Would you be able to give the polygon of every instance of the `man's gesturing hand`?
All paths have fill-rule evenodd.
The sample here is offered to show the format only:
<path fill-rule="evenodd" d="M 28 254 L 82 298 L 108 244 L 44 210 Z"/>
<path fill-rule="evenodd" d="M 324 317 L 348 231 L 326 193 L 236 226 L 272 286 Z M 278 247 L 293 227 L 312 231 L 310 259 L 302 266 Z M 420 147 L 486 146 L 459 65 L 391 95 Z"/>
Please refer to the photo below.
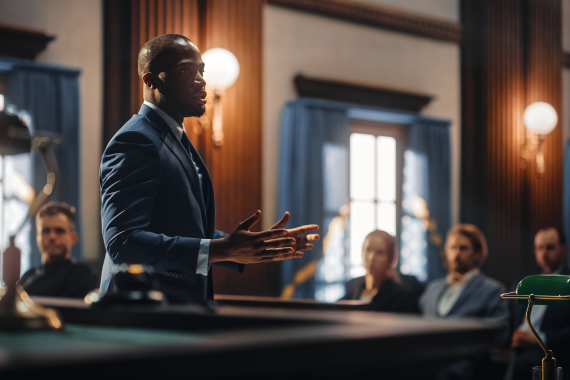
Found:
<path fill-rule="evenodd" d="M 283 229 L 274 229 L 262 232 L 251 232 L 249 231 L 259 220 L 261 216 L 261 211 L 257 211 L 256 213 L 241 223 L 228 235 L 223 238 L 211 240 L 210 245 L 209 262 L 230 261 L 245 264 L 256 263 L 273 260 L 277 257 L 289 254 L 294 254 L 295 250 L 295 239 L 288 236 L 288 231 Z"/>
<path fill-rule="evenodd" d="M 319 230 L 319 226 L 315 224 L 307 225 L 291 229 L 287 229 L 287 237 L 296 239 L 293 246 L 294 251 L 281 254 L 281 255 L 270 260 L 277 261 L 295 258 L 300 258 L 304 256 L 303 250 L 313 250 L 313 244 L 308 242 L 320 240 L 320 235 L 316 234 L 310 234 L 303 236 L 298 236 L 311 231 Z M 287 211 L 281 219 L 269 229 L 271 230 L 279 230 L 284 228 L 289 221 L 291 215 Z"/>

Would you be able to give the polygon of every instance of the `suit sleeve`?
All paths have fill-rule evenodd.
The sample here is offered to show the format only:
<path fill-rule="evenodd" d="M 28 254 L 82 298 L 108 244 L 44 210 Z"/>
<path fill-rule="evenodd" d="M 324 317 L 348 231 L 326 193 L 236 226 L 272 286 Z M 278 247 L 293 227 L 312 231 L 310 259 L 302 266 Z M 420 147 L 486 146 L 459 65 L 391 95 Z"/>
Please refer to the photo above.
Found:
<path fill-rule="evenodd" d="M 100 177 L 102 212 L 102 225 L 105 244 L 108 253 L 115 263 L 140 264 L 150 264 L 159 274 L 169 270 L 182 273 L 184 280 L 196 281 L 196 271 L 200 242 L 201 238 L 173 237 L 155 233 L 149 231 L 154 203 L 161 176 L 161 161 L 156 147 L 148 137 L 138 131 L 128 131 L 116 135 L 105 151 L 102 159 Z"/>

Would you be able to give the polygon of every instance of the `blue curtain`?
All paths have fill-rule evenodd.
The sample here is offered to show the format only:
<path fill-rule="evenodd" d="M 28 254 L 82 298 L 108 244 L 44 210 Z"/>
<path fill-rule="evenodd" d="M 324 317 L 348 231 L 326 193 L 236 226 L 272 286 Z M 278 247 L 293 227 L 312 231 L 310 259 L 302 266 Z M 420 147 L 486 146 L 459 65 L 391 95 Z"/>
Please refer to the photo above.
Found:
<path fill-rule="evenodd" d="M 562 192 L 563 200 L 563 219 L 564 229 L 563 231 L 566 237 L 566 239 L 570 239 L 570 139 L 566 141 L 564 152 L 563 167 L 563 194 Z M 570 265 L 570 255 L 567 255 L 568 264 Z"/>
<path fill-rule="evenodd" d="M 419 161 L 418 167 L 422 171 L 421 180 L 416 181 L 418 195 L 425 200 L 430 219 L 436 222 L 436 231 L 443 239 L 451 226 L 451 159 L 450 122 L 420 117 L 409 126 L 408 135 L 408 150 L 414 154 Z M 428 237 L 427 252 L 427 280 L 430 281 L 445 276 L 446 272 L 442 264 L 439 247 Z"/>
<path fill-rule="evenodd" d="M 288 210 L 291 214 L 290 226 L 298 226 L 308 224 L 318 224 L 322 227 L 320 233 L 323 238 L 327 233 L 323 228 L 325 220 L 323 184 L 325 164 L 323 160 L 323 149 L 326 142 L 348 149 L 350 128 L 350 122 L 346 114 L 346 108 L 337 106 L 331 102 L 321 102 L 302 99 L 287 103 L 281 114 L 278 190 L 278 217 Z M 322 251 L 322 241 L 317 241 L 312 251 L 307 251 L 302 259 L 282 261 L 281 279 L 283 288 L 291 283 L 295 273 L 320 255 Z M 314 299 L 316 281 L 313 278 L 296 288 L 294 298 Z M 348 182 L 339 186 L 348 188 Z M 348 179 L 348 174 L 339 177 Z M 331 199 L 330 195 L 325 199 Z"/>
<path fill-rule="evenodd" d="M 80 110 L 79 76 L 81 70 L 38 63 L 30 61 L 0 58 L 0 68 L 8 71 L 9 90 L 8 97 L 8 103 L 15 105 L 19 110 L 24 110 L 29 113 L 32 119 L 32 131 L 43 131 L 61 134 L 63 138 L 62 144 L 53 148 L 59 167 L 60 174 L 56 181 L 56 188 L 49 201 L 63 201 L 75 207 L 77 220 L 76 228 L 80 238 L 72 252 L 72 256 L 77 259 L 83 259 L 80 199 L 80 156 L 79 152 Z M 33 186 L 36 192 L 40 191 L 46 180 L 46 173 L 39 157 L 34 155 L 33 163 L 34 167 Z M 35 223 L 32 223 L 32 246 L 31 265 L 40 264 L 41 257 L 35 241 Z"/>

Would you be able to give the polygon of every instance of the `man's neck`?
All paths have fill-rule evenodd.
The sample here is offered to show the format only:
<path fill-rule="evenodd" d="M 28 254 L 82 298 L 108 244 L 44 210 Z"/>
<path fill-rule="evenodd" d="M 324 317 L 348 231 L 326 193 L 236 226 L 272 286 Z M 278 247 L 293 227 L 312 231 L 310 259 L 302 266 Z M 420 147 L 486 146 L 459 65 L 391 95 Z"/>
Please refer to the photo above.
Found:
<path fill-rule="evenodd" d="M 167 114 L 180 125 L 182 124 L 184 120 L 184 116 L 174 110 L 166 105 L 157 101 L 156 99 L 146 99 L 145 97 L 144 101 L 148 102 L 154 105 L 160 109 Z"/>
<path fill-rule="evenodd" d="M 455 282 L 463 280 L 467 276 L 471 276 L 475 274 L 477 268 L 472 268 L 466 272 L 462 273 L 455 271 L 449 273 L 448 278 L 453 279 Z"/>
<path fill-rule="evenodd" d="M 544 274 L 558 274 L 562 271 L 564 263 L 562 262 L 557 265 L 558 266 L 553 266 L 553 268 L 547 267 L 543 268 Z"/>
<path fill-rule="evenodd" d="M 57 256 L 51 256 L 47 254 L 42 254 L 42 263 L 46 264 L 50 264 L 63 262 L 71 260 L 69 255 L 63 256 L 65 257 Z"/>

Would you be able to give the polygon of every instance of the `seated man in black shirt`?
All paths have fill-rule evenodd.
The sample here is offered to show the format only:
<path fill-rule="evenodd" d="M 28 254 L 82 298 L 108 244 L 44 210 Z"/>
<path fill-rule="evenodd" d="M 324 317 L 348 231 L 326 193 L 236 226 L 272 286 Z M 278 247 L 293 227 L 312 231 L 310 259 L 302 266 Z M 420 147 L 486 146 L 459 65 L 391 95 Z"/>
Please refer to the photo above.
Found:
<path fill-rule="evenodd" d="M 74 263 L 71 259 L 71 248 L 77 242 L 78 236 L 75 230 L 75 216 L 73 208 L 64 203 L 50 202 L 41 208 L 36 216 L 37 236 L 37 243 L 42 256 L 42 265 L 32 268 L 23 275 L 18 284 L 23 286 L 24 290 L 31 296 L 61 297 L 72 298 L 82 298 L 94 288 L 94 277 L 92 271 L 87 265 Z"/>
<path fill-rule="evenodd" d="M 366 236 L 363 246 L 363 265 L 367 272 L 365 276 L 353 279 L 347 283 L 346 294 L 342 300 L 365 300 L 370 302 L 369 310 L 374 311 L 419 314 L 418 293 L 394 280 L 393 269 L 396 262 L 395 243 L 394 237 L 384 231 L 376 230 Z"/>

